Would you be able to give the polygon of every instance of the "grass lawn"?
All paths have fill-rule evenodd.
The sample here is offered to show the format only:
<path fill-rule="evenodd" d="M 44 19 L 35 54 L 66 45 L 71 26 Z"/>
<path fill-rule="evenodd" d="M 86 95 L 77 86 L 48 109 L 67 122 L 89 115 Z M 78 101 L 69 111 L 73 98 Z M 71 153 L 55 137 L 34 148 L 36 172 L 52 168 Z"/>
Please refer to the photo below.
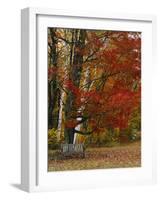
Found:
<path fill-rule="evenodd" d="M 136 167 L 141 167 L 141 143 L 139 142 L 134 142 L 136 143 L 132 143 L 124 145 L 113 147 L 107 147 L 91 148 L 87 148 L 85 154 L 85 158 L 75 158 L 62 160 L 58 159 L 49 160 L 48 165 L 48 171 L 54 171 L 75 170 L 96 169 L 115 168 Z M 55 152 L 50 150 L 49 153 L 50 154 Z"/>

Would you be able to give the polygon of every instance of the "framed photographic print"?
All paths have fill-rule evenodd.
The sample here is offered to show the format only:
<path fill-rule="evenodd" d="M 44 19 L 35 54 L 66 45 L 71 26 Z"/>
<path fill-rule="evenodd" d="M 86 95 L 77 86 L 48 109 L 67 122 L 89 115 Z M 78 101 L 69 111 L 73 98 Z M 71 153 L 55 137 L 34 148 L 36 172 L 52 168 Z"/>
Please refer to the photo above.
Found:
<path fill-rule="evenodd" d="M 22 137 L 21 143 L 22 147 L 21 187 L 27 191 L 50 191 L 54 190 L 104 187 L 123 184 L 141 184 L 154 183 L 156 179 L 154 139 L 155 135 L 151 135 L 153 124 L 151 96 L 152 96 L 152 69 L 155 65 L 155 16 L 126 15 L 120 14 L 77 12 L 32 8 L 27 8 L 22 10 L 21 26 L 22 62 L 21 80 L 22 84 L 21 93 L 21 101 L 22 121 L 21 125 Z"/>

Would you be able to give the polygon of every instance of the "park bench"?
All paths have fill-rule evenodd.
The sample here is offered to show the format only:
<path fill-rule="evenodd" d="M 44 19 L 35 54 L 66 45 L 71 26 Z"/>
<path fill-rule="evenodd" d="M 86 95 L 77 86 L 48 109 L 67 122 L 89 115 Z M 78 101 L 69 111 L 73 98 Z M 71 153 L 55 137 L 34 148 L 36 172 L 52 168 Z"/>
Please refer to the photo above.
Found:
<path fill-rule="evenodd" d="M 67 158 L 69 157 L 70 158 L 74 158 L 72 157 L 76 158 L 78 157 L 79 158 L 85 158 L 85 149 L 83 144 L 61 144 L 61 154 L 63 158 Z"/>

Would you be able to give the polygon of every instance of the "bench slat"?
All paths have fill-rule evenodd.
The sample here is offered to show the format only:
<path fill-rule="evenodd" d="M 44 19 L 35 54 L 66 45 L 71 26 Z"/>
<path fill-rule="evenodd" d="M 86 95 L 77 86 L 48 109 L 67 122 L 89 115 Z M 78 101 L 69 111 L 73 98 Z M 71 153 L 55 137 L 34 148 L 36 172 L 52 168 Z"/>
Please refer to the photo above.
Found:
<path fill-rule="evenodd" d="M 61 144 L 61 152 L 63 156 L 68 156 L 77 155 L 81 155 L 81 157 L 84 157 L 85 156 L 84 149 L 84 145 L 82 144 Z"/>

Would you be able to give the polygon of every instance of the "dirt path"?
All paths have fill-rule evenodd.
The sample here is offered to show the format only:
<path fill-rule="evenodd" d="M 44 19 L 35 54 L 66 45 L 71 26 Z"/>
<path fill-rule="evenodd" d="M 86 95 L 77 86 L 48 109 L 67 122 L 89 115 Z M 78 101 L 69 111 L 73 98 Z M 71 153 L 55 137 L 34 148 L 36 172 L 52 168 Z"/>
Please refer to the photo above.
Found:
<path fill-rule="evenodd" d="M 115 168 L 136 167 L 140 167 L 141 165 L 141 147 L 140 142 L 136 142 L 131 144 L 123 146 L 111 147 L 95 148 L 91 148 L 86 150 L 86 155 L 84 159 L 77 159 L 57 160 L 58 161 L 50 160 L 49 163 L 49 171 L 54 171 L 75 170 L 94 169 Z"/>

